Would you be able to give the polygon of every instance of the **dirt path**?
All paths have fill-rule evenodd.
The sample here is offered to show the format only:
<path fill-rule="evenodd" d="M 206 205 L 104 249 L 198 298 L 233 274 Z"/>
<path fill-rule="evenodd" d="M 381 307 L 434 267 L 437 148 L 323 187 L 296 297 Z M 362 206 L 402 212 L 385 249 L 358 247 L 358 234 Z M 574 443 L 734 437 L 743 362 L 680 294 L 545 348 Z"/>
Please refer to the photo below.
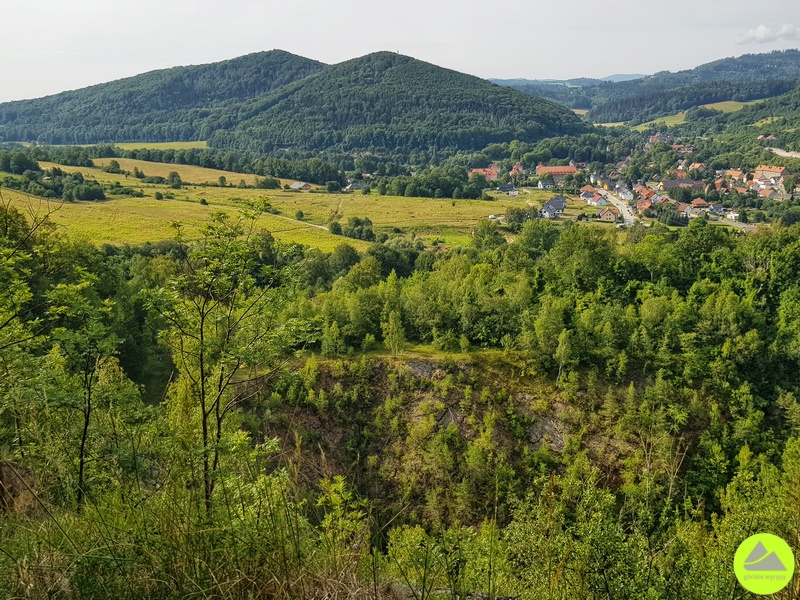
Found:
<path fill-rule="evenodd" d="M 328 227 L 313 224 L 288 217 L 280 215 L 270 215 L 290 222 L 291 222 L 306 226 L 315 228 L 327 231 L 329 231 Z"/>
<path fill-rule="evenodd" d="M 787 151 L 777 148 L 769 148 L 772 152 L 779 156 L 783 157 L 800 158 L 800 152 L 795 152 Z"/>

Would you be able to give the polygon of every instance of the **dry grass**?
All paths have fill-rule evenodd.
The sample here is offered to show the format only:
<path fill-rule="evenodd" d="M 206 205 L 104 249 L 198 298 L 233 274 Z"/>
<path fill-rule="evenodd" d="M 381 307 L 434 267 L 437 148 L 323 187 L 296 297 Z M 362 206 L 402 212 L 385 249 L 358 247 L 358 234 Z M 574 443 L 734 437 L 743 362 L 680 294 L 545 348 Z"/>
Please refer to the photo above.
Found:
<path fill-rule="evenodd" d="M 177 172 L 183 181 L 190 183 L 217 183 L 220 176 L 225 176 L 229 183 L 237 184 L 242 179 L 249 185 L 255 185 L 256 175 L 240 174 L 232 172 L 205 168 L 203 167 L 151 162 L 131 159 L 123 159 L 101 158 L 92 160 L 100 168 L 110 165 L 111 160 L 117 160 L 122 170 L 132 172 L 135 167 L 142 171 L 148 176 L 168 177 L 171 172 Z"/>
<path fill-rule="evenodd" d="M 207 141 L 189 141 L 187 142 L 131 142 L 115 143 L 116 146 L 124 150 L 145 149 L 168 150 L 203 149 L 208 147 Z"/>

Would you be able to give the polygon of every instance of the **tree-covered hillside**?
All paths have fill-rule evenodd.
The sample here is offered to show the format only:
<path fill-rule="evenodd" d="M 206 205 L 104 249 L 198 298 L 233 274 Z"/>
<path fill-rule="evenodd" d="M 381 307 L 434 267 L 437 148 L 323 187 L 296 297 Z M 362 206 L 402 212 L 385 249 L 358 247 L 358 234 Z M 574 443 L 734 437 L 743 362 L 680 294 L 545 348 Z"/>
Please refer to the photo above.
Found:
<path fill-rule="evenodd" d="M 590 109 L 590 117 L 596 122 L 646 121 L 704 104 L 728 100 L 744 101 L 773 97 L 787 92 L 800 82 L 800 50 L 788 50 L 759 54 L 751 54 L 714 61 L 689 70 L 674 72 L 664 71 L 631 81 L 605 82 L 598 80 L 571 80 L 563 82 L 548 82 L 517 80 L 497 81 L 529 94 L 552 99 L 572 108 Z"/>
<path fill-rule="evenodd" d="M 34 141 L 59 144 L 78 144 L 119 141 L 167 141 L 203 139 L 211 133 L 203 128 L 203 123 L 212 108 L 262 95 L 322 69 L 322 63 L 278 50 L 256 53 L 218 63 L 153 71 L 133 77 L 37 99 L 4 103 L 0 104 L 0 141 Z"/>
<path fill-rule="evenodd" d="M 800 136 L 797 131 L 800 126 L 800 86 L 788 93 L 761 103 L 746 107 L 742 111 L 727 116 L 724 120 L 726 131 L 740 138 L 754 140 L 759 135 L 774 135 L 776 139 L 765 142 L 769 145 L 778 146 L 784 149 L 794 151 L 800 150 Z"/>
<path fill-rule="evenodd" d="M 561 107 L 473 77 L 391 53 L 378 53 L 325 68 L 321 63 L 276 50 L 209 65 L 169 69 L 44 98 L 0 104 L 0 141 L 33 141 L 41 143 L 80 144 L 120 141 L 166 141 L 208 139 L 213 147 L 264 152 L 287 149 L 302 151 L 382 149 L 407 152 L 432 148 L 479 149 L 492 142 L 533 141 L 549 136 L 584 132 L 588 129 L 577 117 Z"/>
<path fill-rule="evenodd" d="M 619 231 L 530 219 L 510 244 L 492 220 L 476 225 L 470 248 L 442 252 L 399 234 L 360 253 L 344 243 L 329 254 L 279 243 L 257 227 L 258 206 L 236 219 L 217 213 L 194 242 L 179 233 L 173 242 L 102 250 L 63 236 L 40 212 L 26 216 L 0 200 L 0 596 L 11 598 L 202 598 L 276 600 L 307 598 L 398 600 L 445 598 L 595 599 L 626 598 L 709 600 L 744 598 L 732 570 L 734 549 L 752 533 L 770 531 L 797 548 L 800 477 L 800 288 L 796 275 L 800 246 L 800 226 L 772 226 L 745 237 L 697 218 L 679 232 L 660 225 Z M 783 598 L 797 600 L 797 575 Z"/>
<path fill-rule="evenodd" d="M 585 132 L 587 128 L 575 115 L 553 103 L 529 97 L 514 90 L 497 86 L 484 80 L 393 53 L 381 52 L 342 63 L 277 92 L 271 97 L 251 103 L 244 108 L 254 115 L 229 132 L 218 132 L 209 139 L 212 146 L 242 149 L 254 149 L 266 152 L 285 147 L 313 149 L 337 148 L 346 149 L 413 149 L 434 146 L 441 148 L 480 149 L 490 143 L 513 140 L 532 141 L 553 135 Z"/>

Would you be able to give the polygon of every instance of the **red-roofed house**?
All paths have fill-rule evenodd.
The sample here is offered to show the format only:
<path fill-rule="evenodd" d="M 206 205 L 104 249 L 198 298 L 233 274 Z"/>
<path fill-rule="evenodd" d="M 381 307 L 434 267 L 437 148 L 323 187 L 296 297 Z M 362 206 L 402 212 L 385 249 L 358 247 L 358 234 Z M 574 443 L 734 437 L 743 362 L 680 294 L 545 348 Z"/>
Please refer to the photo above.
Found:
<path fill-rule="evenodd" d="M 521 163 L 517 162 L 509 173 L 512 176 L 520 176 L 524 175 L 525 171 Z"/>
<path fill-rule="evenodd" d="M 704 200 L 700 198 L 697 198 L 691 201 L 693 202 L 691 203 L 692 207 L 697 208 L 706 208 L 709 204 Z"/>
<path fill-rule="evenodd" d="M 493 181 L 498 179 L 498 174 L 500 169 L 499 165 L 495 164 L 488 168 L 477 168 L 473 169 L 469 172 L 469 176 L 476 175 L 481 175 L 485 177 L 487 181 Z"/>
<path fill-rule="evenodd" d="M 536 175 L 550 175 L 554 181 L 563 181 L 566 175 L 575 175 L 578 171 L 575 166 L 560 166 L 548 167 L 540 163 L 536 168 Z"/>
<path fill-rule="evenodd" d="M 781 178 L 787 176 L 789 173 L 787 168 L 783 167 L 763 165 L 759 165 L 755 171 L 756 176 L 765 176 L 768 178 Z"/>
<path fill-rule="evenodd" d="M 637 208 L 637 210 L 641 213 L 647 210 L 651 207 L 653 203 L 649 200 L 645 199 L 641 199 L 643 200 L 639 200 L 636 204 Z"/>

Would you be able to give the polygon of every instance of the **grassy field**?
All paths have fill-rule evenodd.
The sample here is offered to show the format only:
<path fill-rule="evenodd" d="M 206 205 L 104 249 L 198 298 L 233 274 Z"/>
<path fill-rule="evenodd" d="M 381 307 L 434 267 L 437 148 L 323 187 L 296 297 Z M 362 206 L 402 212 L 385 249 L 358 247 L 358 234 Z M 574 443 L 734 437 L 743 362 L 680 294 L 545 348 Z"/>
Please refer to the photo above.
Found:
<path fill-rule="evenodd" d="M 146 149 L 163 150 L 205 149 L 209 146 L 206 141 L 191 141 L 187 142 L 129 142 L 115 143 L 114 145 L 124 150 Z"/>
<path fill-rule="evenodd" d="M 41 167 L 47 169 L 57 165 L 63 170 L 69 172 L 80 172 L 99 181 L 120 181 L 121 184 L 138 188 L 149 185 L 130 177 L 102 172 L 101 168 L 109 165 L 112 160 L 117 160 L 122 170 L 132 172 L 135 166 L 149 176 L 168 177 L 171 172 L 177 172 L 185 183 L 194 184 L 202 184 L 206 183 L 217 184 L 220 176 L 225 176 L 229 184 L 238 185 L 242 179 L 248 185 L 254 185 L 257 176 L 195 166 L 153 162 L 130 159 L 97 158 L 92 160 L 98 169 L 88 169 L 84 167 L 61 166 L 46 162 L 40 162 Z M 286 179 L 280 179 L 282 185 L 294 183 L 294 180 Z"/>
<path fill-rule="evenodd" d="M 60 167 L 67 171 L 78 171 L 102 184 L 119 184 L 142 192 L 143 198 L 110 195 L 106 202 L 55 203 L 60 207 L 51 220 L 72 234 L 79 235 L 97 244 L 134 244 L 171 238 L 175 233 L 170 223 L 177 221 L 184 224 L 187 236 L 194 238 L 213 211 L 235 212 L 247 202 L 266 199 L 279 214 L 264 216 L 262 225 L 278 238 L 329 250 L 345 240 L 361 249 L 367 248 L 367 243 L 331 235 L 323 228 L 335 220 L 345 225 L 350 217 L 367 217 L 372 221 L 376 233 L 390 233 L 398 229 L 423 241 L 427 245 L 438 243 L 454 246 L 469 244 L 472 229 L 477 222 L 493 214 L 499 217 L 510 207 L 540 206 L 553 196 L 553 192 L 524 188 L 516 198 L 494 192 L 492 201 L 418 198 L 355 194 L 337 194 L 206 186 L 197 185 L 203 182 L 216 182 L 221 174 L 234 183 L 242 179 L 251 184 L 255 177 L 196 167 L 119 159 L 121 168 L 127 171 L 137 167 L 149 175 L 165 176 L 175 169 L 185 182 L 193 182 L 178 189 L 156 184 L 147 184 L 133 177 L 103 172 L 100 168 Z M 573 197 L 567 218 L 594 210 Z M 27 209 L 31 199 L 23 194 L 11 194 L 14 204 Z M 109 163 L 111 159 L 97 159 L 95 163 L 101 166 Z M 299 210 L 303 213 L 302 222 L 295 219 Z M 42 168 L 50 168 L 56 165 L 42 162 Z M 166 199 L 156 200 L 155 193 L 161 193 Z"/>
<path fill-rule="evenodd" d="M 781 120 L 784 117 L 767 117 L 765 118 L 750 124 L 750 126 L 755 127 L 761 127 L 766 126 Z"/>
<path fill-rule="evenodd" d="M 588 109 L 571 109 L 574 113 L 581 116 L 585 115 L 589 112 Z"/>
<path fill-rule="evenodd" d="M 132 172 L 135 166 L 149 176 L 167 177 L 169 173 L 174 171 L 178 173 L 183 181 L 189 183 L 218 183 L 219 177 L 224 175 L 230 184 L 237 185 L 242 179 L 249 185 L 254 185 L 257 176 L 250 174 L 243 174 L 189 165 L 179 165 L 167 163 L 159 163 L 130 159 L 122 159 L 101 158 L 92 160 L 99 167 L 104 167 L 110 164 L 111 160 L 117 160 L 122 170 Z M 290 183 L 294 180 L 282 180 L 281 184 Z"/>
<path fill-rule="evenodd" d="M 747 105 L 755 103 L 760 101 L 739 102 L 737 101 L 724 101 L 722 102 L 712 103 L 704 105 L 705 107 L 721 111 L 726 113 L 731 112 L 737 112 L 741 110 Z"/>
<path fill-rule="evenodd" d="M 190 239 L 198 237 L 202 227 L 208 223 L 209 215 L 220 210 L 236 216 L 237 211 L 234 206 L 204 206 L 196 202 L 176 200 L 156 200 L 152 198 L 114 198 L 101 202 L 73 202 L 49 201 L 5 189 L 1 192 L 4 200 L 28 216 L 53 211 L 50 220 L 60 229 L 70 235 L 85 239 L 96 245 L 108 244 L 121 245 L 160 241 L 174 237 L 175 233 L 172 223 L 177 221 L 183 225 L 185 236 Z M 266 213 L 258 223 L 281 241 L 304 244 L 329 251 L 344 241 L 361 250 L 365 250 L 369 244 L 356 240 L 349 240 L 314 227 Z"/>
<path fill-rule="evenodd" d="M 703 107 L 718 110 L 724 113 L 737 112 L 743 109 L 745 106 L 761 102 L 761 100 L 756 100 L 747 102 L 729 101 L 724 101 L 702 105 Z M 673 126 L 682 124 L 686 122 L 686 111 L 672 115 L 659 118 L 643 124 L 633 127 L 634 130 L 643 131 L 657 123 L 664 122 L 668 126 Z"/>

